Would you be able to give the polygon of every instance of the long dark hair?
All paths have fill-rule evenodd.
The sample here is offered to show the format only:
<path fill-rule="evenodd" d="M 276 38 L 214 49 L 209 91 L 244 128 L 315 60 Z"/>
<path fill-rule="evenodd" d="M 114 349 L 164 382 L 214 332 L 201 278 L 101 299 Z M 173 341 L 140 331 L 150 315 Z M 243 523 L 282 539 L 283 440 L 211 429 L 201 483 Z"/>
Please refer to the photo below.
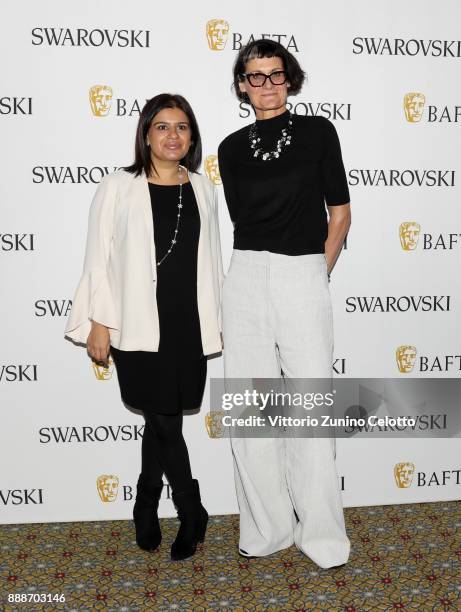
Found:
<path fill-rule="evenodd" d="M 135 159 L 133 164 L 123 169 L 138 176 L 144 171 L 148 177 L 154 169 L 151 157 L 151 149 L 146 143 L 147 135 L 153 119 L 162 110 L 166 108 L 177 108 L 183 111 L 187 116 L 189 121 L 191 132 L 191 145 L 187 154 L 180 162 L 183 165 L 191 172 L 197 172 L 202 160 L 202 149 L 200 133 L 195 116 L 189 103 L 183 96 L 176 94 L 163 93 L 154 97 L 147 101 L 143 108 L 137 125 L 135 145 Z"/>
<path fill-rule="evenodd" d="M 277 57 L 281 58 L 287 77 L 289 83 L 288 92 L 289 95 L 295 95 L 300 92 L 306 76 L 295 57 L 282 45 L 275 41 L 267 39 L 259 39 L 248 43 L 241 48 L 235 60 L 233 68 L 233 85 L 235 93 L 239 100 L 244 101 L 248 101 L 248 95 L 240 90 L 238 84 L 242 81 L 247 62 L 253 59 Z"/>

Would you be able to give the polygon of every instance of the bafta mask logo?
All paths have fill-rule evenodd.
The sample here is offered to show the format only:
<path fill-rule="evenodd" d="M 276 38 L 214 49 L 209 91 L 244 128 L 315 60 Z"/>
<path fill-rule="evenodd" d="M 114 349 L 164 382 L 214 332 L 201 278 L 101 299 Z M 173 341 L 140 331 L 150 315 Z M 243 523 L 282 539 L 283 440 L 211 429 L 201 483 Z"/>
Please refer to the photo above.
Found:
<path fill-rule="evenodd" d="M 411 92 L 404 95 L 404 109 L 407 122 L 414 123 L 421 121 L 425 103 L 425 95 L 422 93 L 415 92 Z"/>
<path fill-rule="evenodd" d="M 97 488 L 101 501 L 105 503 L 109 502 L 113 502 L 117 498 L 119 482 L 119 478 L 115 475 L 109 475 L 105 474 L 99 476 L 96 481 Z"/>
<path fill-rule="evenodd" d="M 226 45 L 228 36 L 229 28 L 228 22 L 222 19 L 212 19 L 207 22 L 206 27 L 206 32 L 208 44 L 210 49 L 214 51 L 220 51 L 224 49 Z"/>
<path fill-rule="evenodd" d="M 408 373 L 413 370 L 414 364 L 416 359 L 417 351 L 416 347 L 409 345 L 403 345 L 396 348 L 396 359 L 398 368 L 401 373 Z"/>
<path fill-rule="evenodd" d="M 113 94 L 112 87 L 105 85 L 93 85 L 89 91 L 89 98 L 92 112 L 95 117 L 104 117 L 108 115 L 110 110 Z"/>
<path fill-rule="evenodd" d="M 212 182 L 216 185 L 222 184 L 219 168 L 217 155 L 208 155 L 204 161 L 205 171 L 207 176 L 210 180 Z"/>
<path fill-rule="evenodd" d="M 410 462 L 400 462 L 395 465 L 394 470 L 394 476 L 397 487 L 402 488 L 407 488 L 411 486 L 413 477 L 415 470 L 415 465 Z"/>
<path fill-rule="evenodd" d="M 417 222 L 412 221 L 401 223 L 399 227 L 399 234 L 401 246 L 404 251 L 411 251 L 416 249 L 421 229 L 420 225 Z"/>
<path fill-rule="evenodd" d="M 114 366 L 113 360 L 109 358 L 107 366 L 99 364 L 93 361 L 92 364 L 93 370 L 97 379 L 98 380 L 103 381 L 110 380 L 113 374 Z"/>
<path fill-rule="evenodd" d="M 211 411 L 205 415 L 205 422 L 207 431 L 210 438 L 222 438 L 224 434 L 224 428 L 222 422 L 223 413 L 219 411 Z"/>

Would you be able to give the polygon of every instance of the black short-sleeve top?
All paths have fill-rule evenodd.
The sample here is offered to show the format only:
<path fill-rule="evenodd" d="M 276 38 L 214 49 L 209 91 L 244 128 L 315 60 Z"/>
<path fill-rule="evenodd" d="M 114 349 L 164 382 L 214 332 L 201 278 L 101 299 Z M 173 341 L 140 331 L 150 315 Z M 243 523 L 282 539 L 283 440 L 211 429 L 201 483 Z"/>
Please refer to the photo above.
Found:
<path fill-rule="evenodd" d="M 234 225 L 234 249 L 265 251 L 289 255 L 299 255 L 323 253 L 328 231 L 326 205 L 332 206 L 350 203 L 348 185 L 336 129 L 330 121 L 322 117 L 292 115 L 293 122 L 291 144 L 284 148 L 279 158 L 265 161 L 259 157 L 255 158 L 249 142 L 249 125 L 231 134 L 222 141 L 218 150 L 219 166 L 229 213 Z M 284 128 L 288 125 L 289 116 L 287 112 L 270 119 L 256 121 L 264 151 L 274 150 Z"/>

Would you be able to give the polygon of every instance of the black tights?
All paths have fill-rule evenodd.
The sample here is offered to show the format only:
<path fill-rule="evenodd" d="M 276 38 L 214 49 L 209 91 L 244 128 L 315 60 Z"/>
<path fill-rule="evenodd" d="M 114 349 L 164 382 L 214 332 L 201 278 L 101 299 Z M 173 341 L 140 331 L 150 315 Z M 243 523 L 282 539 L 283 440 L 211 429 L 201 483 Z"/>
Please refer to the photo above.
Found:
<path fill-rule="evenodd" d="M 146 482 L 152 485 L 158 485 L 162 483 L 162 477 L 164 473 L 173 491 L 179 492 L 185 490 L 190 486 L 192 479 L 191 469 L 187 447 L 182 432 L 183 416 L 182 412 L 172 415 L 167 415 L 144 412 L 145 426 L 142 444 L 142 475 Z"/>

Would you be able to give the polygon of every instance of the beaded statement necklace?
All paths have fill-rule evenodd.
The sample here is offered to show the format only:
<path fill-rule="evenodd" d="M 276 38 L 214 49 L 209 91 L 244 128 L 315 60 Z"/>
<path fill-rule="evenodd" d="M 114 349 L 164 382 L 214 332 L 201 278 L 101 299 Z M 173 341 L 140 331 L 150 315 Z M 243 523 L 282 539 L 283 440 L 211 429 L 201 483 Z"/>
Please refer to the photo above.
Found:
<path fill-rule="evenodd" d="M 181 215 L 181 211 L 183 206 L 182 203 L 182 190 L 183 186 L 182 179 L 182 168 L 183 167 L 179 166 L 178 174 L 179 178 L 179 199 L 177 207 L 178 211 L 176 225 L 173 236 L 170 243 L 170 247 L 162 258 L 157 262 L 157 266 L 161 265 L 172 251 L 177 242 L 177 236 L 179 231 L 179 227 Z"/>
<path fill-rule="evenodd" d="M 249 140 L 251 149 L 254 151 L 253 155 L 254 159 L 259 157 L 264 161 L 269 161 L 273 159 L 277 159 L 285 148 L 291 144 L 293 128 L 293 122 L 291 112 L 289 112 L 287 126 L 282 131 L 282 135 L 277 141 L 275 149 L 271 151 L 264 151 L 260 145 L 261 139 L 256 120 L 251 126 L 249 132 Z"/>

